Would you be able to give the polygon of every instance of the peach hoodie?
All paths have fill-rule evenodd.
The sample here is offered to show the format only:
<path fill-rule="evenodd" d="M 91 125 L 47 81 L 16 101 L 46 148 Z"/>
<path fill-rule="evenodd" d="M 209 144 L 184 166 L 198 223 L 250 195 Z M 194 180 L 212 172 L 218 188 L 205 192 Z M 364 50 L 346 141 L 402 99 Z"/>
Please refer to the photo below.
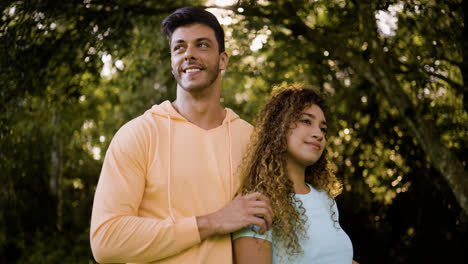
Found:
<path fill-rule="evenodd" d="M 172 263 L 194 263 L 207 264 L 232 263 L 232 252 L 230 235 L 210 237 L 201 243 L 195 216 L 205 215 L 218 210 L 231 200 L 239 182 L 233 175 L 242 158 L 252 131 L 252 126 L 238 117 L 232 110 L 226 108 L 226 116 L 221 126 L 209 130 L 205 130 L 189 122 L 174 109 L 168 100 L 159 105 L 156 105 L 139 117 L 135 118 L 120 128 L 114 137 L 107 151 L 95 195 L 92 214 L 90 236 L 92 252 L 97 262 Z"/>

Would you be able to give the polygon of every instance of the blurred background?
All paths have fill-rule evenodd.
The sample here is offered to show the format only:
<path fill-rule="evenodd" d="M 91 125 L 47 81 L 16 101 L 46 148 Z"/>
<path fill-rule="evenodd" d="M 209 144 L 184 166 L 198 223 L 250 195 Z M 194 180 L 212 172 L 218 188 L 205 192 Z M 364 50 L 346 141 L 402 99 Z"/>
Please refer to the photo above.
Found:
<path fill-rule="evenodd" d="M 354 245 L 354 259 L 361 263 L 448 263 L 467 258 L 468 232 L 468 111 L 468 75 L 466 13 L 461 0 L 423 0 L 405 1 L 367 0 L 188 1 L 174 0 L 71 0 L 67 1 L 35 0 L 12 1 L 1 0 L 0 8 L 0 263 L 94 263 L 89 244 L 90 215 L 95 188 L 108 144 L 119 127 L 155 104 L 175 98 L 176 84 L 170 71 L 170 55 L 167 40 L 159 31 L 162 19 L 177 8 L 188 4 L 206 7 L 218 17 L 226 32 L 226 45 L 230 60 L 223 80 L 222 103 L 251 123 L 274 85 L 301 82 L 313 85 L 329 94 L 333 120 L 327 120 L 332 129 L 329 141 L 329 154 L 337 174 L 344 184 L 344 191 L 337 199 L 342 227 L 349 235 Z"/>

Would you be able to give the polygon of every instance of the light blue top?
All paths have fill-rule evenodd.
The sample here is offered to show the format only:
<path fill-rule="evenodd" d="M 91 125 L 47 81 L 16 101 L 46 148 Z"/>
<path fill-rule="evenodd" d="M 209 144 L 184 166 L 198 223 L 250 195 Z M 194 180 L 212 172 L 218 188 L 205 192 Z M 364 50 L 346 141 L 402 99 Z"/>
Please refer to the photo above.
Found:
<path fill-rule="evenodd" d="M 283 248 L 275 246 L 275 241 L 272 241 L 272 229 L 266 232 L 262 235 L 258 233 L 259 226 L 250 226 L 233 233 L 233 240 L 242 237 L 252 237 L 267 240 L 273 243 L 273 249 L 272 264 L 284 263 L 305 264 L 351 264 L 353 257 L 353 249 L 351 241 L 349 237 L 339 225 L 339 223 L 332 220 L 330 206 L 333 204 L 332 210 L 335 212 L 334 219 L 338 220 L 338 209 L 336 203 L 329 197 L 325 191 L 318 191 L 309 185 L 311 191 L 306 194 L 295 194 L 295 197 L 303 202 L 303 206 L 307 217 L 307 238 L 299 241 L 303 250 L 303 254 L 292 257 L 292 262 L 289 262 Z"/>

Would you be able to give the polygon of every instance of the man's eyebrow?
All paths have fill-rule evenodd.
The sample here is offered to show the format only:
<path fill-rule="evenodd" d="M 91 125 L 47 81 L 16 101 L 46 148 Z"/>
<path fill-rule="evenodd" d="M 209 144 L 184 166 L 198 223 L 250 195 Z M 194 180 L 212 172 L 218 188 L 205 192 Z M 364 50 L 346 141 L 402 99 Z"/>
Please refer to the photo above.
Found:
<path fill-rule="evenodd" d="M 200 37 L 202 38 L 197 38 L 196 40 L 197 42 L 206 41 L 211 42 L 213 41 L 209 38 L 205 37 Z"/>
<path fill-rule="evenodd" d="M 304 113 L 306 112 L 302 113 L 302 114 L 307 116 L 313 119 L 316 119 L 316 116 L 312 114 L 308 113 Z M 326 125 L 328 124 L 324 121 L 322 121 L 321 124 Z"/>
<path fill-rule="evenodd" d="M 183 43 L 186 41 L 182 39 L 177 39 L 179 40 L 172 41 L 172 44 L 179 43 Z"/>
<path fill-rule="evenodd" d="M 198 38 L 197 37 L 196 42 L 200 42 L 205 41 L 212 43 L 212 40 L 210 38 L 206 37 L 200 37 L 202 38 Z M 177 39 L 179 40 L 175 40 L 170 43 L 172 44 L 176 44 L 183 43 L 187 42 L 183 39 Z"/>

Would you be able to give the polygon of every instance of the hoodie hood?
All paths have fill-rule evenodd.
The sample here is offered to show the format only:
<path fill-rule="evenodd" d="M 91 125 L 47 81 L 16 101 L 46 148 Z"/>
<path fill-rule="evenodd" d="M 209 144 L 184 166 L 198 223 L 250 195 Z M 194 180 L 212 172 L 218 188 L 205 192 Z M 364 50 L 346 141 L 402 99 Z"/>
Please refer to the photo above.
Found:
<path fill-rule="evenodd" d="M 189 121 L 177 112 L 170 101 L 167 100 L 158 105 L 154 105 L 151 109 L 148 110 L 144 113 L 151 113 L 151 114 L 160 116 L 165 118 L 169 118 L 168 117 L 172 120 L 182 121 L 189 122 Z M 226 115 L 222 123 L 223 125 L 229 122 L 233 122 L 234 120 L 239 119 L 239 116 L 230 109 L 229 108 L 225 108 L 226 112 Z"/>
<path fill-rule="evenodd" d="M 171 123 L 173 119 L 175 121 L 190 122 L 177 112 L 170 101 L 167 100 L 159 105 L 154 105 L 152 108 L 145 112 L 145 114 L 148 113 L 162 117 L 167 119 L 168 125 L 168 133 L 169 137 L 168 140 L 169 144 L 168 153 L 168 169 L 167 180 L 168 196 L 169 212 L 172 222 L 175 223 L 176 222 L 175 217 L 173 211 L 171 189 L 171 179 L 172 175 L 171 168 L 171 156 L 174 155 L 172 148 L 172 141 L 171 137 L 172 131 L 172 127 Z M 240 117 L 230 109 L 225 107 L 226 115 L 221 126 L 226 126 L 227 128 L 226 139 L 228 143 L 229 161 L 230 189 L 230 193 L 229 197 L 232 197 L 234 191 L 233 174 L 232 146 L 231 126 L 231 122 L 232 122 Z"/>

